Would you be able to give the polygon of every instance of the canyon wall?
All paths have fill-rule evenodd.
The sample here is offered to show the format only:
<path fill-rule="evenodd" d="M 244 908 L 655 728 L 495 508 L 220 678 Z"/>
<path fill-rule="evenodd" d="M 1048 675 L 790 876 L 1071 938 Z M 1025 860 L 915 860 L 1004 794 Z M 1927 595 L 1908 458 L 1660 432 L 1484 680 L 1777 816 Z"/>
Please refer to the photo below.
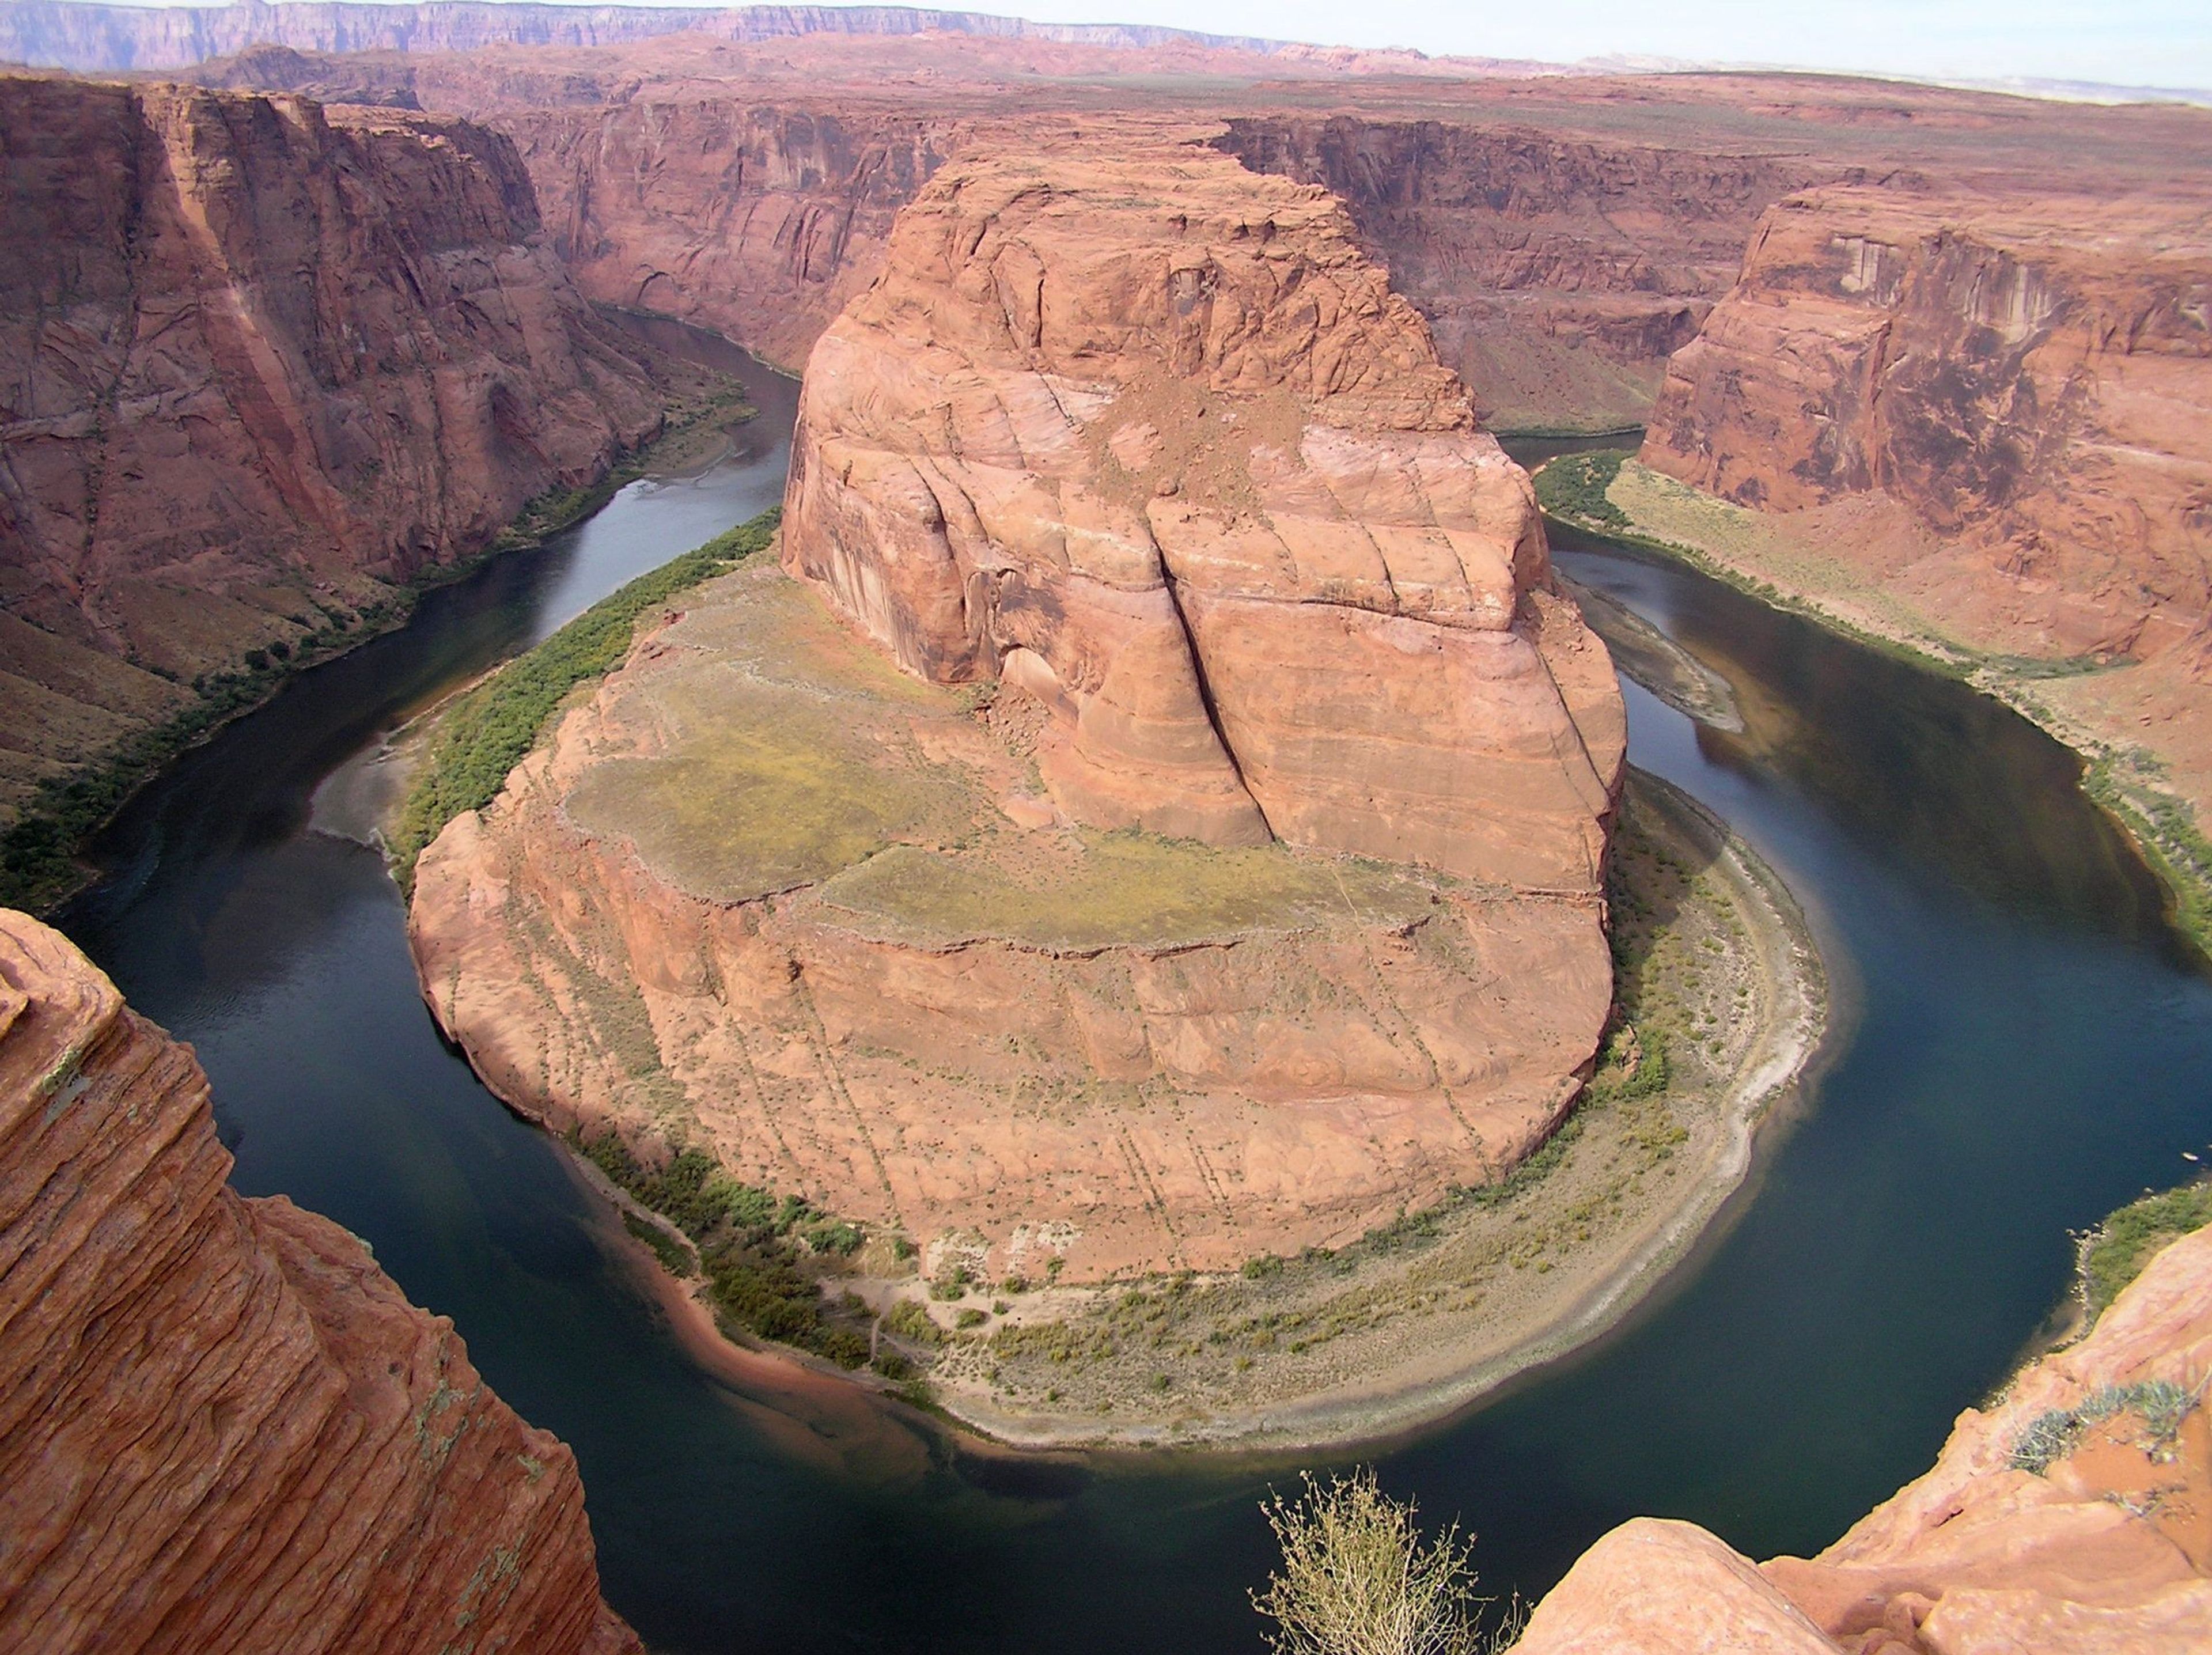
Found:
<path fill-rule="evenodd" d="M 1833 548 L 1966 642 L 2010 654 L 2155 654 L 2201 632 L 2212 602 L 2212 249 L 2189 202 L 2133 192 L 2107 198 L 2008 192 L 1984 195 L 1832 186 L 1789 198 L 1766 213 L 1751 242 L 1739 283 L 1670 364 L 1643 452 L 1644 462 L 1698 487 L 1772 514 L 1804 511 L 1861 494 L 1896 502 L 1941 542 L 1936 555 L 1911 561 L 1893 545 Z"/>
<path fill-rule="evenodd" d="M 280 1197 L 245 1202 L 229 1190 L 204 1075 L 191 1053 L 126 1009 L 116 990 L 64 937 L 21 915 L 0 910 L 0 1643 L 25 1655 L 225 1651 L 229 1655 L 528 1650 L 544 1655 L 637 1655 L 638 1641 L 602 1602 L 574 1456 L 558 1439 L 526 1426 L 481 1381 L 449 1322 L 411 1306 L 356 1237 Z"/>
<path fill-rule="evenodd" d="M 1671 353 L 1689 342 L 1736 276 L 1750 230 L 1770 204 L 1826 170 L 1807 157 L 1740 153 L 1687 140 L 1668 144 L 1595 139 L 1516 125 L 1370 117 L 1233 117 L 1219 145 L 1254 168 L 1326 186 L 1344 200 L 1369 251 L 1389 265 L 1394 285 L 1430 318 L 1442 356 L 1473 387 L 1485 423 L 1507 428 L 1547 423 L 1594 429 L 1641 423 Z"/>
<path fill-rule="evenodd" d="M 726 97 L 662 100 L 640 99 L 609 106 L 523 110 L 495 117 L 530 171 L 554 246 L 577 285 L 593 300 L 674 315 L 726 334 L 768 360 L 797 372 L 823 328 L 881 270 L 892 218 L 940 164 L 962 124 L 926 113 L 750 104 Z M 481 90 L 441 88 L 431 97 L 483 98 Z"/>
<path fill-rule="evenodd" d="M 1535 1609 L 1517 1655 L 1980 1655 L 1996 1651 L 2034 1651 L 2036 1655 L 2187 1655 L 2212 1646 L 2212 1419 L 2202 1400 L 2212 1355 L 2212 1229 L 2169 1245 L 2104 1315 L 2087 1340 L 2032 1365 L 1990 1409 L 1963 1413 L 1935 1468 L 1874 1512 L 1819 1557 L 1753 1565 L 1693 1524 L 1638 1518 L 1601 1539 Z"/>
<path fill-rule="evenodd" d="M 195 677 L 235 666 L 246 650 L 342 633 L 393 581 L 478 547 L 542 491 L 590 483 L 621 447 L 655 430 L 680 379 L 590 310 L 544 240 L 528 176 L 507 139 L 453 119 L 320 106 L 302 99 L 0 78 L 0 145 L 10 205 L 0 256 L 0 663 L 11 698 L 34 715 L 10 723 L 0 775 L 4 804 L 151 718 L 189 703 Z"/>
<path fill-rule="evenodd" d="M 1325 192 L 1249 171 L 1210 150 L 1134 126 L 946 167 L 896 221 L 885 275 L 824 334 L 810 359 L 787 496 L 784 554 L 909 670 L 941 683 L 1002 675 L 1053 713 L 1038 758 L 1054 800 L 1076 820 L 1234 843 L 1281 839 L 1516 885 L 1595 892 L 1623 761 L 1621 708 L 1606 654 L 1554 587 L 1528 479 L 1474 424 L 1467 388 L 1437 361 L 1426 326 L 1360 249 L 1343 205 Z"/>

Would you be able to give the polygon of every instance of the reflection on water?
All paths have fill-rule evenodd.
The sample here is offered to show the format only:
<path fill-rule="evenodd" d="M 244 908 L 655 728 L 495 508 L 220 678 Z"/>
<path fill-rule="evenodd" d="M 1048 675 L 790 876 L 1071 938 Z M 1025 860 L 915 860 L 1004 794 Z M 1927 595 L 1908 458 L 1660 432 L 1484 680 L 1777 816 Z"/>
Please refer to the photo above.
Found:
<path fill-rule="evenodd" d="M 672 1318 L 638 1250 L 541 1135 L 506 1115 L 436 1034 L 416 996 L 398 900 L 371 852 L 303 831 L 314 782 L 403 716 L 635 573 L 769 503 L 784 463 L 775 441 L 693 479 L 636 485 L 579 532 L 431 597 L 409 630 L 308 674 L 143 795 L 102 847 L 115 875 L 64 921 L 143 1009 L 200 1047 L 247 1192 L 284 1191 L 362 1234 L 412 1298 L 455 1318 L 480 1369 L 525 1416 L 568 1439 L 580 1456 L 608 1596 L 657 1649 L 707 1651 L 1257 1651 L 1260 1628 L 1244 1597 L 1270 1561 L 1255 1495 L 1291 1466 L 1158 1456 L 1027 1462 L 949 1440 L 915 1417 L 787 1367 L 729 1357 Z M 2071 758 L 2009 714 L 1684 572 L 1595 551 L 1563 551 L 1563 568 L 1633 606 L 1727 678 L 1747 719 L 1741 737 L 1718 737 L 1632 688 L 1632 752 L 1731 819 L 1799 889 L 1854 1000 L 1855 1034 L 1792 1131 L 1770 1140 L 1754 1194 L 1707 1253 L 1626 1329 L 1486 1408 L 1380 1456 L 1384 1485 L 1474 1529 L 1488 1588 L 1540 1591 L 1607 1525 L 1642 1511 L 1695 1518 L 1756 1555 L 1815 1549 L 1931 1459 L 1954 1413 L 1999 1378 L 2064 1278 L 2067 1229 L 2187 1170 L 2178 1152 L 2212 1138 L 2212 996 L 2165 934 L 2148 878 L 2071 785 Z M 788 432 L 791 386 L 763 381 L 763 434 Z"/>

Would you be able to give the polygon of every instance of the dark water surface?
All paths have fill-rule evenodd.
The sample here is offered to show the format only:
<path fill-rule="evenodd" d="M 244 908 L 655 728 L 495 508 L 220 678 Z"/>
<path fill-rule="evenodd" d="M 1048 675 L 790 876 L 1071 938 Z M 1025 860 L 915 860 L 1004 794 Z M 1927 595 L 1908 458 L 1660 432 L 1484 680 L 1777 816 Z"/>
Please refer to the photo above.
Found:
<path fill-rule="evenodd" d="M 408 630 L 306 675 L 143 794 L 100 847 L 112 876 L 63 920 L 142 1010 L 198 1046 L 246 1192 L 283 1191 L 360 1232 L 413 1299 L 455 1318 L 480 1369 L 522 1415 L 565 1437 L 580 1457 L 607 1595 L 655 1647 L 672 1651 L 1255 1651 L 1260 1628 L 1244 1597 L 1270 1561 L 1255 1494 L 1289 1465 L 1151 1456 L 1045 1464 L 982 1457 L 841 1387 L 710 1377 L 670 1335 L 629 1244 L 544 1137 L 507 1116 L 437 1036 L 416 993 L 398 899 L 373 852 L 306 831 L 314 783 L 402 717 L 629 577 L 768 504 L 779 494 L 793 387 L 762 376 L 762 448 L 690 480 L 640 484 L 552 548 L 507 559 L 428 599 Z M 1717 736 L 1630 688 L 1632 755 L 1718 809 L 1790 879 L 1821 933 L 1850 1023 L 1808 1110 L 1766 1140 L 1752 1190 L 1702 1256 L 1623 1329 L 1486 1407 L 1380 1454 L 1384 1484 L 1478 1531 L 1477 1561 L 1492 1588 L 1540 1591 L 1604 1528 L 1638 1512 L 1690 1517 L 1756 1555 L 1816 1549 L 1931 1460 L 1954 1414 L 1999 1378 L 2061 1292 L 2070 1227 L 2189 1171 L 2179 1153 L 2212 1138 L 2212 993 L 2165 927 L 2152 879 L 2074 788 L 2072 758 L 2025 723 L 1959 688 L 1828 636 L 1692 574 L 1593 549 L 1562 551 L 1564 568 L 1636 607 L 1730 680 L 1748 727 Z"/>

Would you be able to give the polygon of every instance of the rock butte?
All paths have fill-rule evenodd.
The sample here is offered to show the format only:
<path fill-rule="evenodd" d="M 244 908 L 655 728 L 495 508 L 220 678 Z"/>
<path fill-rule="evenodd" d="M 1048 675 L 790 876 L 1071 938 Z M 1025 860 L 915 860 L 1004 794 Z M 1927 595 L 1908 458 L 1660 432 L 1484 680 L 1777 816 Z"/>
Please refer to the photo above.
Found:
<path fill-rule="evenodd" d="M 1465 393 L 1323 191 L 1251 173 L 1209 149 L 1133 128 L 1110 143 L 942 168 L 895 228 L 887 273 L 817 345 L 802 399 L 782 557 L 805 585 L 762 565 L 704 589 L 520 769 L 491 812 L 458 818 L 420 861 L 410 925 L 427 996 L 501 1096 L 561 1125 L 700 1141 L 735 1172 L 926 1243 L 924 1269 L 959 1261 L 986 1277 L 1231 1266 L 1254 1255 L 1338 1241 L 1513 1164 L 1549 1133 L 1586 1074 L 1611 996 L 1596 884 L 1623 764 L 1622 707 L 1604 649 L 1554 593 L 1526 478 L 1473 425 Z"/>
<path fill-rule="evenodd" d="M 0 910 L 0 1645 L 22 1653 L 419 1652 L 520 1648 L 556 1655 L 636 1655 L 641 1646 L 601 1600 L 577 1467 L 565 1445 L 520 1421 L 473 1371 L 450 1323 L 410 1305 L 355 1236 L 279 1197 L 241 1201 L 225 1183 L 231 1159 L 217 1142 L 205 1078 L 190 1052 L 127 1010 L 113 986 L 63 937 L 25 916 Z"/>
<path fill-rule="evenodd" d="M 2212 1229 L 2169 1245 L 2105 1314 L 2087 1340 L 2032 1365 L 1990 1410 L 1963 1413 L 1936 1464 L 1814 1560 L 1783 1558 L 1756 1567 L 1693 1524 L 1637 1518 L 1600 1540 L 1536 1609 L 1516 1655 L 1978 1655 L 2024 1650 L 2040 1655 L 2191 1655 L 2212 1646 L 2212 1417 L 2199 1402 L 2169 1448 L 2148 1452 L 2140 1421 L 2124 1412 L 2037 1475 L 2008 1464 L 2023 1430 L 2045 1413 L 2075 1408 L 2100 1389 L 2167 1380 L 2200 1393 L 2212 1361 Z"/>
<path fill-rule="evenodd" d="M 656 429 L 670 385 L 685 376 L 593 313 L 543 241 L 530 182 L 507 138 L 450 118 L 361 109 L 326 111 L 307 99 L 0 77 L 0 132 L 10 218 L 0 256 L 0 356 L 8 386 L 0 419 L 0 679 L 15 715 L 0 737 L 0 804 L 12 810 L 33 782 L 187 705 L 196 674 L 234 668 L 249 647 L 293 644 L 398 580 L 479 546 L 542 490 L 592 481 L 618 448 Z"/>
<path fill-rule="evenodd" d="M 940 684 L 1001 675 L 1051 712 L 1037 758 L 1052 798 L 1074 820 L 1231 844 L 1285 842 L 1429 865 L 1468 878 L 1594 894 L 1624 758 L 1625 725 L 1609 659 L 1553 583 L 1527 477 L 1474 424 L 1466 388 L 1437 362 L 1425 324 L 1361 252 L 1342 204 L 1323 191 L 1252 173 L 1206 149 L 1134 131 L 1072 138 L 1041 160 L 981 159 L 949 164 L 898 218 L 884 275 L 828 330 L 810 356 L 787 494 L 784 567 L 817 584 L 906 668 Z"/>

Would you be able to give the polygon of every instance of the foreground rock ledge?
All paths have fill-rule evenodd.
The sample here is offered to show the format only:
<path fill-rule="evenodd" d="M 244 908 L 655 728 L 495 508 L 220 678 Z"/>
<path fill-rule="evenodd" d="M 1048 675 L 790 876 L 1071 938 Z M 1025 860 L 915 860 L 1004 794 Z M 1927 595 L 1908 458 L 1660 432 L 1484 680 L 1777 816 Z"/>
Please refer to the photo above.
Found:
<path fill-rule="evenodd" d="M 1600 1540 L 1536 1609 L 1516 1655 L 2196 1655 L 2212 1646 L 2212 1425 L 2200 1396 L 2212 1359 L 2212 1228 L 2170 1245 L 2104 1315 L 2087 1341 L 2033 1365 L 1990 1410 L 1963 1413 L 1937 1463 L 1814 1560 L 1781 1558 L 1757 1567 L 1694 1524 L 1638 1518 Z M 2014 1451 L 2033 1425 L 2111 1390 L 2163 1381 L 2199 1396 L 2176 1430 L 2145 1452 L 2150 1427 L 2125 1409 L 2080 1432 L 2040 1474 L 2013 1467 Z"/>
<path fill-rule="evenodd" d="M 557 1439 L 525 1425 L 479 1378 L 449 1322 L 411 1306 L 356 1237 L 280 1197 L 241 1201 L 225 1183 L 231 1159 L 216 1141 L 205 1078 L 189 1051 L 126 1009 L 114 988 L 63 936 L 20 914 L 0 910 L 0 1646 L 26 1653 L 223 1651 L 236 1655 L 526 1649 L 545 1655 L 623 1655 L 641 1646 L 602 1601 L 574 1457 Z"/>

